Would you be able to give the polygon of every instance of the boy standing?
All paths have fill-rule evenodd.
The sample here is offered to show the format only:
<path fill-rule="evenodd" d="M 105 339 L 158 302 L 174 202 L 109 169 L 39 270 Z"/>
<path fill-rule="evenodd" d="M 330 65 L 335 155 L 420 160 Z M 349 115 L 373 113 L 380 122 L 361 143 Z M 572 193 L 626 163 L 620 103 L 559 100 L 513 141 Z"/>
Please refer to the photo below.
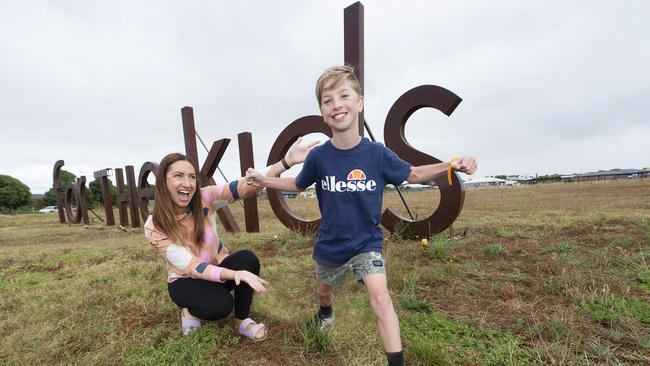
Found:
<path fill-rule="evenodd" d="M 473 174 L 477 167 L 474 157 L 464 157 L 450 162 L 413 167 L 383 145 L 361 137 L 359 133 L 358 117 L 364 105 L 359 82 L 350 66 L 335 66 L 326 70 L 319 79 L 316 86 L 316 94 L 324 121 L 331 129 L 333 137 L 323 145 L 313 148 L 306 159 L 302 170 L 297 177 L 277 178 L 264 176 L 250 168 L 246 174 L 247 183 L 285 191 L 301 191 L 315 183 L 321 216 L 318 238 L 313 250 L 313 257 L 316 261 L 317 290 L 320 306 L 316 319 L 322 328 L 333 321 L 334 315 L 332 308 L 333 289 L 341 285 L 347 273 L 353 271 L 355 278 L 366 286 L 372 308 L 378 320 L 378 330 L 390 365 L 403 365 L 403 356 L 398 319 L 387 288 L 385 262 L 381 255 L 383 233 L 379 226 L 384 186 L 388 184 L 399 185 L 405 180 L 412 183 L 428 182 L 447 172 L 449 166 L 456 171 Z M 285 166 L 290 166 L 289 162 L 284 161 Z"/>

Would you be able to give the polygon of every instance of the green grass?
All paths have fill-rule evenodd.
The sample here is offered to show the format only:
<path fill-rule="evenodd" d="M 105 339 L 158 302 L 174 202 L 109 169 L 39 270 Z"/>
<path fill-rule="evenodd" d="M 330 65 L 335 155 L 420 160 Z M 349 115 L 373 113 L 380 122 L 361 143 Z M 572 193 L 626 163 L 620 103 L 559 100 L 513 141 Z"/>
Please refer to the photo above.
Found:
<path fill-rule="evenodd" d="M 650 272 L 646 271 L 642 271 L 644 272 L 639 273 L 637 277 L 637 280 L 638 286 L 641 290 L 647 294 L 650 294 Z M 0 287 L 1 289 L 1 285 L 0 283 Z"/>
<path fill-rule="evenodd" d="M 317 354 L 321 356 L 325 354 L 332 346 L 332 340 L 328 329 L 321 330 L 319 326 L 310 323 L 303 328 L 300 332 L 302 337 L 302 348 L 306 354 Z"/>
<path fill-rule="evenodd" d="M 190 336 L 156 341 L 156 337 L 163 329 L 153 329 L 150 333 L 151 338 L 142 337 L 138 342 L 128 347 L 124 355 L 120 356 L 120 364 L 129 365 L 177 365 L 181 364 L 192 365 L 211 364 L 226 365 L 222 357 L 214 358 L 214 350 L 231 346 L 239 342 L 239 338 L 227 330 L 208 326 L 204 326 Z"/>
<path fill-rule="evenodd" d="M 632 246 L 636 244 L 635 239 L 627 236 L 620 236 L 614 240 L 614 244 L 618 246 L 627 247 Z"/>
<path fill-rule="evenodd" d="M 501 244 L 495 243 L 493 244 L 488 244 L 483 247 L 483 254 L 490 256 L 497 256 L 505 253 L 505 247 Z"/>
<path fill-rule="evenodd" d="M 573 249 L 573 245 L 570 243 L 566 242 L 563 242 L 556 244 L 549 248 L 544 249 L 543 253 L 546 254 L 554 253 L 561 254 L 565 254 L 571 252 Z"/>
<path fill-rule="evenodd" d="M 455 233 L 468 229 L 469 235 L 459 240 L 450 240 L 446 231 L 430 237 L 427 245 L 387 232 L 384 247 L 390 292 L 400 323 L 406 360 L 408 365 L 602 365 L 650 363 L 650 271 L 647 264 L 650 245 L 650 207 L 638 203 L 650 201 L 650 183 L 642 181 L 467 190 L 463 211 L 454 225 Z M 98 222 L 87 225 L 60 225 L 55 215 L 0 216 L 0 364 L 93 364 L 342 365 L 382 365 L 386 362 L 366 290 L 350 278 L 335 292 L 334 307 L 337 320 L 324 332 L 310 330 L 304 326 L 317 309 L 311 236 L 296 235 L 278 223 L 263 200 L 260 207 L 262 233 L 221 233 L 222 239 L 230 249 L 252 249 L 262 260 L 262 277 L 271 282 L 266 293 L 255 296 L 252 317 L 268 324 L 270 338 L 259 344 L 240 338 L 229 319 L 207 323 L 191 337 L 180 336 L 179 312 L 167 293 L 165 264 L 144 240 L 141 228 L 102 227 Z M 432 211 L 431 192 L 407 192 L 405 197 L 418 217 L 427 217 Z M 314 201 L 291 200 L 301 212 L 318 212 Z M 387 192 L 384 206 L 402 207 L 394 192 Z M 230 205 L 238 222 L 243 224 L 243 213 L 239 205 Z"/>
<path fill-rule="evenodd" d="M 405 309 L 418 312 L 431 312 L 431 305 L 427 302 L 425 300 L 412 297 L 404 299 L 401 303 L 401 306 Z"/>
<path fill-rule="evenodd" d="M 512 364 L 514 359 L 523 364 L 534 362 L 533 352 L 522 347 L 522 339 L 490 326 L 477 327 L 465 322 L 449 318 L 438 313 L 416 313 L 402 318 L 403 335 L 406 340 L 406 352 L 415 355 L 415 361 L 424 365 L 447 364 L 477 364 L 481 365 Z M 423 343 L 424 339 L 429 340 L 429 344 Z"/>
<path fill-rule="evenodd" d="M 643 300 L 635 298 L 627 299 L 615 298 L 609 298 L 604 296 L 592 299 L 582 304 L 583 309 L 597 321 L 607 323 L 620 320 L 625 317 L 629 317 L 641 323 L 650 324 L 650 304 Z"/>

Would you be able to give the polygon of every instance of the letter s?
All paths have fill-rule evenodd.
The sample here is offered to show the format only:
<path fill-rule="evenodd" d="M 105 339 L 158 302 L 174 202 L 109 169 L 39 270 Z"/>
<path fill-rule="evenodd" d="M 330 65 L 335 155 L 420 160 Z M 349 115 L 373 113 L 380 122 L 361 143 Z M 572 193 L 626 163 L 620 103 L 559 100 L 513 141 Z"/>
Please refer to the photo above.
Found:
<path fill-rule="evenodd" d="M 404 132 L 406 122 L 415 111 L 425 107 L 434 108 L 449 116 L 460 103 L 462 99 L 452 92 L 444 88 L 433 85 L 423 85 L 414 88 L 403 94 L 392 106 L 386 118 L 384 129 L 384 140 L 386 145 L 403 159 L 416 166 L 439 163 L 439 159 L 423 153 L 411 146 L 406 140 Z M 381 216 L 381 224 L 392 233 L 398 226 L 404 228 L 403 235 L 414 240 L 416 236 L 424 237 L 441 232 L 451 225 L 462 211 L 465 191 L 464 185 L 457 175 L 453 173 L 452 178 L 453 185 L 449 186 L 444 175 L 435 180 L 440 190 L 441 199 L 439 205 L 432 215 L 422 220 L 413 221 L 401 216 L 388 207 Z"/>

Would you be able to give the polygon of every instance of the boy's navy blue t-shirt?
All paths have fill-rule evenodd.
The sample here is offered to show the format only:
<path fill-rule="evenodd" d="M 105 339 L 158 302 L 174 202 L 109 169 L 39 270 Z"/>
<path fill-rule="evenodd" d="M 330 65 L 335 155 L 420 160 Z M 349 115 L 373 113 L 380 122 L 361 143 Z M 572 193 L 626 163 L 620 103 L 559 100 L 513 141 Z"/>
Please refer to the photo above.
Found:
<path fill-rule="evenodd" d="M 329 141 L 313 149 L 306 158 L 304 165 L 296 180 L 297 187 L 305 189 L 315 183 L 321 217 L 318 239 L 313 250 L 313 258 L 320 264 L 331 267 L 339 266 L 348 261 L 352 256 L 365 252 L 375 251 L 381 252 L 383 235 L 380 225 L 383 191 L 386 184 L 400 185 L 410 174 L 411 165 L 398 157 L 395 153 L 380 143 L 370 142 L 366 137 L 356 146 L 347 150 L 339 150 Z"/>

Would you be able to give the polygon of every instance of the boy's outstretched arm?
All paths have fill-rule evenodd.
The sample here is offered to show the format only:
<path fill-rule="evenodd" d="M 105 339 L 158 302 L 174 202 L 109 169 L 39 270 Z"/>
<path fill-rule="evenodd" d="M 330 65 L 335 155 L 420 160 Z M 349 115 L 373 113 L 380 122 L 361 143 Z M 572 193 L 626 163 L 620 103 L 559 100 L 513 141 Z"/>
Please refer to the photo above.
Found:
<path fill-rule="evenodd" d="M 259 172 L 252 168 L 249 168 L 246 173 L 245 177 L 244 177 L 247 183 L 254 186 L 258 186 L 292 192 L 303 191 L 304 189 L 297 187 L 295 181 L 295 177 L 280 177 L 264 176 Z"/>
<path fill-rule="evenodd" d="M 455 171 L 465 173 L 471 175 L 477 170 L 477 164 L 475 158 L 468 156 L 463 156 L 463 157 L 446 162 L 434 164 L 412 167 L 411 171 L 406 180 L 410 183 L 424 183 L 429 182 L 446 173 L 449 166 Z"/>
<path fill-rule="evenodd" d="M 295 178 L 291 177 L 283 178 L 279 178 L 280 173 L 286 170 L 285 163 L 291 166 L 296 164 L 303 163 L 311 149 L 321 141 L 313 141 L 302 145 L 302 136 L 298 138 L 289 149 L 282 162 L 279 162 L 269 167 L 265 177 L 259 172 L 252 168 L 248 169 L 244 178 L 249 185 L 260 187 L 264 187 L 286 191 L 302 191 L 303 189 L 296 187 L 295 182 Z"/>
<path fill-rule="evenodd" d="M 286 163 L 290 166 L 303 163 L 309 153 L 314 146 L 321 141 L 318 140 L 303 144 L 302 141 L 302 137 L 299 137 L 289 148 L 283 160 L 284 162 L 279 161 L 263 170 L 266 171 L 266 176 L 278 177 L 283 172 L 287 170 L 284 163 Z"/>

